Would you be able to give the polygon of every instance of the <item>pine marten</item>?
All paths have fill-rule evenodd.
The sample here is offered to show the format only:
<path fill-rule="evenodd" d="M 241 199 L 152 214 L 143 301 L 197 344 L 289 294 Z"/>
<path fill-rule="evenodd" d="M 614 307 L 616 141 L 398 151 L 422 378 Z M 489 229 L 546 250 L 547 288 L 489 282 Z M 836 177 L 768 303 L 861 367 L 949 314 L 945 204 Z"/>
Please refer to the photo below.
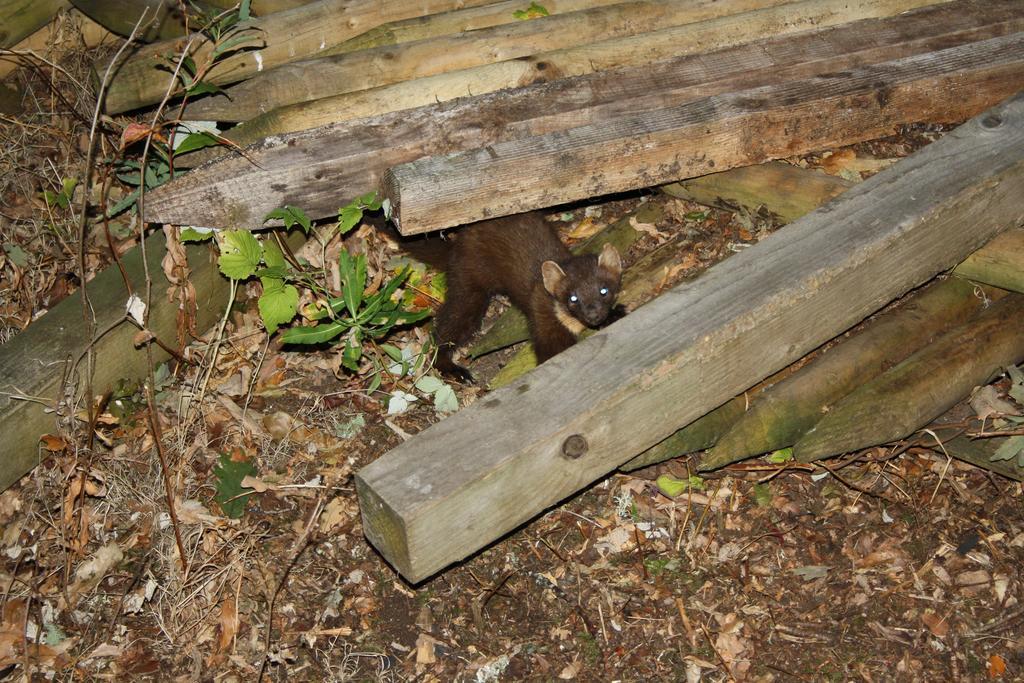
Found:
<path fill-rule="evenodd" d="M 538 363 L 542 363 L 575 343 L 578 336 L 586 327 L 596 328 L 608 318 L 620 287 L 622 267 L 618 251 L 608 243 L 599 255 L 573 255 L 560 240 L 554 228 L 537 212 L 481 221 L 461 228 L 453 238 L 431 237 L 419 240 L 404 240 L 401 246 L 414 257 L 447 273 L 447 299 L 435 315 L 434 334 L 438 349 L 434 366 L 441 372 L 465 381 L 472 381 L 472 375 L 453 361 L 454 350 L 467 342 L 478 329 L 493 295 L 505 294 L 514 306 L 526 315 Z"/>

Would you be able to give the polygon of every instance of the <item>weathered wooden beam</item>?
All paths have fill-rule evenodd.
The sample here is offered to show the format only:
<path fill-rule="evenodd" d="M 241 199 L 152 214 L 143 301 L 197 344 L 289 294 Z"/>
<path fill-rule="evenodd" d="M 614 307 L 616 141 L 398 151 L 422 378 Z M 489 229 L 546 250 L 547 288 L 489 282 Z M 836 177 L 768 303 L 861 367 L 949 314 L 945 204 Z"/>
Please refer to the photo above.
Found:
<path fill-rule="evenodd" d="M 220 61 L 206 79 L 218 84 L 237 82 L 265 69 L 318 54 L 328 46 L 345 40 L 385 22 L 444 11 L 456 7 L 485 4 L 488 0 L 322 0 L 245 23 L 254 30 L 263 46 L 259 49 L 238 52 Z M 118 113 L 160 101 L 166 91 L 169 75 L 165 69 L 167 56 L 178 54 L 186 44 L 186 37 L 175 40 L 157 42 L 141 48 L 118 68 L 109 86 L 105 106 L 107 113 Z M 206 59 L 212 54 L 213 45 L 199 34 L 192 34 L 191 38 L 196 41 L 192 54 L 198 63 Z"/>
<path fill-rule="evenodd" d="M 537 53 L 527 57 L 442 73 L 362 91 L 348 92 L 307 102 L 280 107 L 242 124 L 235 133 L 239 141 L 251 142 L 264 136 L 305 129 L 334 122 L 428 105 L 470 95 L 478 95 L 555 79 L 590 74 L 604 70 L 637 67 L 688 54 L 704 53 L 758 40 L 768 36 L 780 37 L 870 18 L 888 17 L 931 3 L 927 0 L 809 0 L 781 3 L 777 0 L 728 0 L 692 4 L 690 22 L 635 36 L 618 38 Z"/>
<path fill-rule="evenodd" d="M 643 69 L 601 73 L 368 118 L 271 139 L 247 149 L 245 158 L 235 155 L 196 169 L 148 194 L 146 220 L 182 224 L 259 227 L 268 212 L 283 205 L 302 206 L 311 216 L 324 217 L 336 212 L 339 205 L 376 188 L 386 167 L 433 154 L 446 154 L 625 116 L 633 112 L 685 103 L 715 94 L 847 69 L 855 65 L 894 58 L 1024 30 L 1024 21 L 1014 0 L 986 2 L 956 2 L 883 20 L 868 20 L 840 28 L 763 41 L 710 54 L 684 57 Z"/>
<path fill-rule="evenodd" d="M 1024 219 L 1024 98 L 1019 96 L 978 117 L 798 221 L 719 264 L 692 283 L 685 283 L 552 359 L 512 385 L 494 392 L 410 440 L 361 470 L 356 477 L 365 535 L 407 580 L 417 582 L 467 556 L 614 469 L 624 461 L 863 319 L 891 300 L 953 265 L 999 232 Z"/>
<path fill-rule="evenodd" d="M 67 0 L 0 0 L 0 48 L 10 47 L 36 31 L 50 21 L 59 9 L 67 7 Z"/>
<path fill-rule="evenodd" d="M 651 111 L 541 136 L 495 144 L 483 149 L 421 159 L 389 169 L 382 181 L 383 196 L 391 202 L 393 219 L 401 232 L 408 235 L 605 194 L 629 190 L 886 135 L 903 123 L 922 120 L 961 120 L 1024 88 L 1024 32 L 1012 35 L 816 77 L 716 96 L 675 107 Z"/>
<path fill-rule="evenodd" d="M 953 270 L 957 275 L 1005 289 L 1024 293 L 1024 229 L 1020 228 L 1004 232 L 984 247 L 971 255 Z"/>
<path fill-rule="evenodd" d="M 120 40 L 107 30 L 86 16 L 74 9 L 69 9 L 68 15 L 79 32 L 84 46 L 88 48 L 95 47 L 105 40 Z M 52 42 L 54 30 L 58 30 L 56 24 L 47 24 L 29 36 L 23 39 L 11 48 L 12 52 L 20 52 L 35 51 L 43 55 Z M 10 54 L 0 54 L 0 80 L 3 79 L 22 63 L 20 59 Z"/>
<path fill-rule="evenodd" d="M 491 4 L 454 10 L 444 13 L 384 24 L 340 44 L 326 50 L 327 54 L 340 54 L 389 45 L 397 45 L 439 36 L 523 21 L 515 16 L 517 12 L 525 8 L 520 0 L 503 0 Z M 542 6 L 552 15 L 578 11 L 617 3 L 622 0 L 547 0 Z"/>
<path fill-rule="evenodd" d="M 64 372 L 73 386 L 83 387 L 85 362 L 77 364 L 89 343 L 83 318 L 80 293 L 76 292 L 55 306 L 41 318 L 4 345 L 0 361 L 0 432 L 3 436 L 4 457 L 0 461 L 0 490 L 4 490 L 39 462 L 39 439 L 44 434 L 57 432 L 58 416 L 48 411 L 61 397 Z M 98 339 L 93 349 L 96 359 L 93 387 L 98 394 L 111 388 L 118 379 L 138 379 L 145 375 L 146 351 L 134 349 L 133 340 L 139 329 L 126 321 Z M 196 322 L 198 329 L 205 330 L 215 321 L 226 303 L 227 282 L 208 256 L 208 246 L 188 246 L 189 263 L 194 268 L 190 281 L 195 288 L 197 301 Z M 178 305 L 167 301 L 168 284 L 159 266 L 166 250 L 160 235 L 148 241 L 147 259 L 154 281 L 149 327 L 163 342 L 173 344 L 177 327 Z M 124 316 L 128 293 L 119 268 L 111 265 L 87 284 L 99 331 L 106 329 Z M 125 270 L 136 288 L 145 282 L 141 250 L 136 248 L 121 257 Z M 161 362 L 168 355 L 156 347 L 156 356 Z"/>
<path fill-rule="evenodd" d="M 239 121 L 248 119 L 277 107 L 473 67 L 525 57 L 542 52 L 649 32 L 661 26 L 685 22 L 695 13 L 691 0 L 668 0 L 654 4 L 645 0 L 633 0 L 615 4 L 431 38 L 396 46 L 385 46 L 295 62 L 265 72 L 226 89 L 225 93 L 194 102 L 189 115 L 198 119 Z"/>
<path fill-rule="evenodd" d="M 185 17 L 180 10 L 178 3 L 171 0 L 71 0 L 71 4 L 84 14 L 114 33 L 123 36 L 131 35 L 138 22 L 143 20 L 135 36 L 141 41 L 148 42 L 173 39 L 186 33 Z M 214 9 L 204 2 L 193 2 L 194 7 L 205 12 Z"/>

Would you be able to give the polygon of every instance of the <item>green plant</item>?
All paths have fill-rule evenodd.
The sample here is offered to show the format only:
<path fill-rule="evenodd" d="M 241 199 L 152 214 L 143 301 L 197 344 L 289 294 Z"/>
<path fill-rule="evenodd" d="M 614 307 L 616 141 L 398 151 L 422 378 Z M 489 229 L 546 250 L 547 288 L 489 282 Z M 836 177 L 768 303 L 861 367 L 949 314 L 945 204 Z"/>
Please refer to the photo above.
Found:
<path fill-rule="evenodd" d="M 377 390 L 385 372 L 395 377 L 404 377 L 418 371 L 424 364 L 423 354 L 413 356 L 391 345 L 376 343 L 399 326 L 417 322 L 429 315 L 430 310 L 413 310 L 397 295 L 411 272 L 405 267 L 373 292 L 367 292 L 367 263 L 364 254 L 353 256 L 343 249 L 339 254 L 340 295 L 330 291 L 324 283 L 325 274 L 300 263 L 290 263 L 275 241 L 258 239 L 247 230 L 221 232 L 219 268 L 225 276 L 239 281 L 258 276 L 264 289 L 257 305 L 269 335 L 300 317 L 307 324 L 290 326 L 280 334 L 284 343 L 304 345 L 331 343 L 343 343 L 342 366 L 357 374 L 364 358 L 369 356 L 373 371 L 369 391 Z M 359 223 L 364 211 L 379 209 L 381 205 L 373 192 L 357 199 L 340 209 L 337 229 L 343 234 Z M 298 207 L 284 207 L 269 213 L 266 220 L 279 220 L 288 228 L 298 227 L 309 234 L 311 220 Z M 425 382 L 420 390 L 433 395 L 438 410 L 453 410 L 454 395 L 446 384 Z M 310 291 L 314 302 L 299 310 L 300 290 Z"/>
<path fill-rule="evenodd" d="M 140 140 L 148 140 L 147 152 L 141 155 L 139 159 L 127 158 L 114 163 L 116 177 L 133 190 L 107 210 L 106 218 L 114 217 L 134 206 L 143 190 L 150 191 L 174 177 L 174 158 L 211 146 L 231 144 L 214 129 L 200 129 L 181 122 L 189 98 L 199 95 L 223 92 L 220 87 L 206 80 L 210 70 L 227 56 L 242 49 L 255 46 L 256 37 L 253 28 L 245 23 L 249 18 L 249 7 L 251 0 L 243 0 L 238 8 L 212 15 L 196 14 L 200 34 L 204 34 L 213 48 L 199 63 L 188 52 L 178 55 L 165 55 L 161 68 L 173 74 L 176 82 L 173 96 L 181 98 L 176 118 L 150 126 L 130 124 L 122 134 L 121 151 L 125 152 Z"/>

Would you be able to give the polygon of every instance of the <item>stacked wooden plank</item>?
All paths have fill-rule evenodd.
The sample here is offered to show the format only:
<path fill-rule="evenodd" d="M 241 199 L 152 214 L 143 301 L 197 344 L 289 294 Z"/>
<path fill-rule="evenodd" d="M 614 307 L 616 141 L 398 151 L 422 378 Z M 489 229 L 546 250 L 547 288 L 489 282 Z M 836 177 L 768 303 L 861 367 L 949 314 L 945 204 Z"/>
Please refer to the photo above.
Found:
<path fill-rule="evenodd" d="M 527 64 L 546 82 L 450 100 L 454 92 L 478 92 L 511 84 L 481 77 L 475 67 L 307 102 L 335 113 L 336 123 L 303 131 L 273 135 L 245 150 L 205 166 L 148 196 L 147 219 L 162 222 L 256 227 L 270 210 L 285 205 L 301 206 L 313 216 L 328 216 L 348 200 L 384 185 L 403 232 L 412 233 L 692 176 L 887 134 L 903 123 L 921 120 L 959 121 L 1007 97 L 1022 86 L 1022 11 L 1015 1 L 938 3 L 893 16 L 920 3 L 810 1 L 694 3 L 701 11 L 691 23 L 573 48 L 598 50 L 586 59 L 561 61 L 534 56 L 495 62 L 485 68 L 518 69 Z M 407 87 L 446 101 L 392 112 L 409 101 L 394 97 L 394 87 Z M 629 51 L 620 41 L 659 45 L 658 31 L 669 31 L 680 56 L 666 58 L 663 49 Z M 775 27 L 807 28 L 811 24 L 828 26 L 750 41 Z M 432 88 L 439 75 L 461 84 L 459 91 Z M 241 125 L 239 139 L 275 128 Z M 365 106 L 355 112 L 339 99 L 360 96 Z M 679 49 L 680 30 L 690 37 Z M 281 107 L 258 117 L 268 121 Z M 592 65 L 574 72 L 570 64 Z M 619 67 L 593 71 L 593 65 Z"/>

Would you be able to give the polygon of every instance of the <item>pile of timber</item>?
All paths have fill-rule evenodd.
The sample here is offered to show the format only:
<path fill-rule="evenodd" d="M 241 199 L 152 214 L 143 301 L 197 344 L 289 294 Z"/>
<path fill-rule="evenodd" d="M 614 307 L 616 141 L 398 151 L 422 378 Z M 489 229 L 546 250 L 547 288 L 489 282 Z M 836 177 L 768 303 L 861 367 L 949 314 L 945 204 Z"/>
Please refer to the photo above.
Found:
<path fill-rule="evenodd" d="M 383 189 L 402 232 L 410 234 L 720 171 L 890 134 L 903 124 L 920 121 L 961 121 L 1010 96 L 1024 85 L 1024 15 L 1017 0 L 930 2 L 919 0 L 729 0 L 721 2 L 658 3 L 657 11 L 626 3 L 642 20 L 620 22 L 612 4 L 565 12 L 548 2 L 552 16 L 516 22 L 503 2 L 506 13 L 490 15 L 490 24 L 451 36 L 456 20 L 443 14 L 392 23 L 379 35 L 412 38 L 389 45 L 368 41 L 335 47 L 336 54 L 273 68 L 267 50 L 245 53 L 264 64 L 264 72 L 233 71 L 240 118 L 256 114 L 225 134 L 240 144 L 253 143 L 242 155 L 231 153 L 148 195 L 146 219 L 157 222 L 258 228 L 269 211 L 284 205 L 302 206 L 311 216 L 328 217 L 342 204 L 368 191 Z M 593 28 L 586 34 L 592 42 L 548 49 L 567 36 L 566 23 L 610 26 L 606 40 Z M 527 55 L 472 38 L 481 31 L 495 41 L 507 31 L 542 51 Z M 193 104 L 208 116 L 231 119 L 234 102 L 219 94 Z M 156 45 L 130 59 L 118 73 L 141 93 L 140 60 L 158 49 Z M 439 34 L 403 32 L 398 28 L 436 26 Z M 478 16 L 486 8 L 470 7 L 449 14 Z M 118 107 L 142 105 L 158 96 L 156 92 Z M 335 83 L 360 90 L 337 93 Z M 356 73 L 345 71 L 346 64 L 359 64 Z M 320 2 L 293 11 L 311 12 Z"/>
<path fill-rule="evenodd" d="M 239 122 L 226 135 L 248 149 L 213 159 L 148 195 L 145 218 L 152 222 L 257 228 L 269 210 L 291 204 L 324 218 L 355 197 L 378 188 L 390 202 L 398 228 L 409 234 L 713 173 L 883 136 L 912 121 L 955 122 L 977 115 L 1024 88 L 1024 16 L 1017 0 L 729 0 L 693 2 L 548 2 L 552 15 L 518 22 L 514 3 L 321 0 L 252 20 L 264 47 L 231 55 L 210 76 L 228 92 L 193 103 L 192 115 Z M 690 283 L 686 283 L 371 464 L 356 477 L 367 537 L 407 579 L 418 581 L 475 551 L 618 466 L 637 466 L 681 430 L 775 373 L 968 256 L 1000 232 L 1024 222 L 1024 100 L 1018 98 L 983 114 L 932 146 L 841 196 Z M 150 106 L 167 88 L 161 59 L 185 41 L 144 46 L 116 68 L 106 104 L 109 113 Z M 921 294 L 949 320 L 928 342 L 957 346 L 957 321 L 999 329 L 1020 318 L 1018 295 L 1006 295 L 984 312 L 959 289 L 949 313 L 939 293 L 958 288 L 942 283 Z M 195 38 L 198 60 L 212 48 Z M 731 428 L 720 419 L 713 444 Z M 1013 349 L 988 363 L 1006 362 Z M 803 458 L 821 457 L 808 446 Z"/>

